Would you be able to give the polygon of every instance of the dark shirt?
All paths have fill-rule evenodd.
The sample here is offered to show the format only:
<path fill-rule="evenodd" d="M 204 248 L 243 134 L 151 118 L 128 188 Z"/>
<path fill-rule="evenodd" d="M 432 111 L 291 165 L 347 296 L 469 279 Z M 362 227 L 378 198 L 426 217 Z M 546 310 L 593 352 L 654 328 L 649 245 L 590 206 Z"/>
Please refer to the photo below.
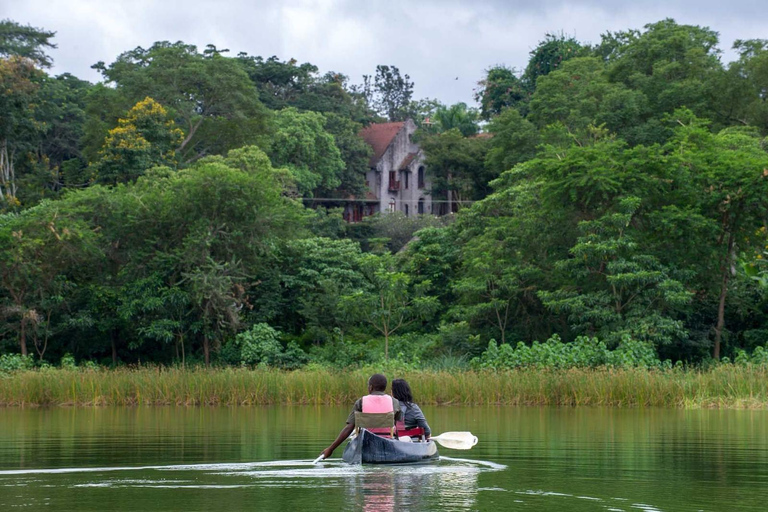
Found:
<path fill-rule="evenodd" d="M 418 427 L 423 428 L 427 436 L 431 436 L 431 430 L 419 406 L 415 404 L 402 403 L 400 407 L 404 424 L 406 429 L 410 429 Z"/>
<path fill-rule="evenodd" d="M 346 423 L 354 425 L 355 423 L 355 412 L 362 412 L 362 398 L 356 401 L 350 414 L 347 419 Z M 395 414 L 395 421 L 401 420 L 401 407 L 399 401 L 392 396 L 393 404 L 393 411 Z M 376 391 L 369 394 L 373 395 L 386 395 L 386 392 Z"/>

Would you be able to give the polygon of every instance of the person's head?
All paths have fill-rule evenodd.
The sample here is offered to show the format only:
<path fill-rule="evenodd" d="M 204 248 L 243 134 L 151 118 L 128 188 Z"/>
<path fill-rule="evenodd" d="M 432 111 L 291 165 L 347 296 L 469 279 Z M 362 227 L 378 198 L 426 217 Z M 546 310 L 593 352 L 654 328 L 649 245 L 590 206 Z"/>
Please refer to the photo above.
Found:
<path fill-rule="evenodd" d="M 368 383 L 368 388 L 369 392 L 375 392 L 373 391 L 383 392 L 386 390 L 387 384 L 387 378 L 382 374 L 374 374 L 369 378 Z"/>
<path fill-rule="evenodd" d="M 403 379 L 396 379 L 392 381 L 392 396 L 399 401 L 409 404 L 413 403 L 413 398 L 411 389 L 407 382 Z"/>

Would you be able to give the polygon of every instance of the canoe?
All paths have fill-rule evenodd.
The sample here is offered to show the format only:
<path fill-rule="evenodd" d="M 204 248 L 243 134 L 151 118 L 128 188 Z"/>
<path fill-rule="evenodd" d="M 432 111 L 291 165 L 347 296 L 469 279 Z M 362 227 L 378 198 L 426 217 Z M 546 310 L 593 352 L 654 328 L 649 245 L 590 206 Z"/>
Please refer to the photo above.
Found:
<path fill-rule="evenodd" d="M 365 429 L 361 429 L 359 435 L 349 441 L 344 450 L 342 458 L 344 462 L 351 464 L 413 464 L 437 462 L 440 458 L 435 441 L 409 443 L 383 437 L 371 433 Z"/>

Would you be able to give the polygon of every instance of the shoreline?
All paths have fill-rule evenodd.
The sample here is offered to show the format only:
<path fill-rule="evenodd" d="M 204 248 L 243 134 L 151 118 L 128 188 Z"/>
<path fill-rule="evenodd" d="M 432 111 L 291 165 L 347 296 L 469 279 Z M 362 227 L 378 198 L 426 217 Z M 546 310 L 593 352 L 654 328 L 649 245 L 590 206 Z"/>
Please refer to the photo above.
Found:
<path fill-rule="evenodd" d="M 768 409 L 768 367 L 724 364 L 708 370 L 685 369 L 659 370 L 607 368 L 587 369 L 523 369 L 504 371 L 385 371 L 389 378 L 405 378 L 418 393 L 420 405 L 551 406 L 658 407 L 685 409 Z M 50 369 L 23 371 L 0 377 L 0 407 L 37 407 L 56 406 L 79 407 L 125 406 L 348 405 L 362 394 L 371 369 L 337 371 L 321 369 L 289 371 L 263 369 L 225 368 L 221 369 L 148 367 L 110 370 Z"/>

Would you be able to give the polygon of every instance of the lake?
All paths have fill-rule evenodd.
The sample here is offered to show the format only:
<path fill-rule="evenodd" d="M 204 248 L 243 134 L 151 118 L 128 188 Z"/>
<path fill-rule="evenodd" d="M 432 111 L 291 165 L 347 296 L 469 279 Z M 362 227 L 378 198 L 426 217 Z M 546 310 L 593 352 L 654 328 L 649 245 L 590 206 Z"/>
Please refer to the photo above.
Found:
<path fill-rule="evenodd" d="M 417 510 L 695 511 L 764 510 L 768 507 L 768 411 L 570 408 L 465 407 L 423 407 L 434 432 L 471 430 L 480 440 L 471 451 L 440 450 L 442 460 L 436 465 L 401 467 L 354 467 L 340 463 L 342 445 L 331 460 L 314 466 L 310 462 L 337 436 L 349 410 L 340 407 L 276 406 L 227 408 L 104 408 L 0 409 L 0 510 L 112 511 L 277 510 L 331 509 L 384 511 Z"/>

